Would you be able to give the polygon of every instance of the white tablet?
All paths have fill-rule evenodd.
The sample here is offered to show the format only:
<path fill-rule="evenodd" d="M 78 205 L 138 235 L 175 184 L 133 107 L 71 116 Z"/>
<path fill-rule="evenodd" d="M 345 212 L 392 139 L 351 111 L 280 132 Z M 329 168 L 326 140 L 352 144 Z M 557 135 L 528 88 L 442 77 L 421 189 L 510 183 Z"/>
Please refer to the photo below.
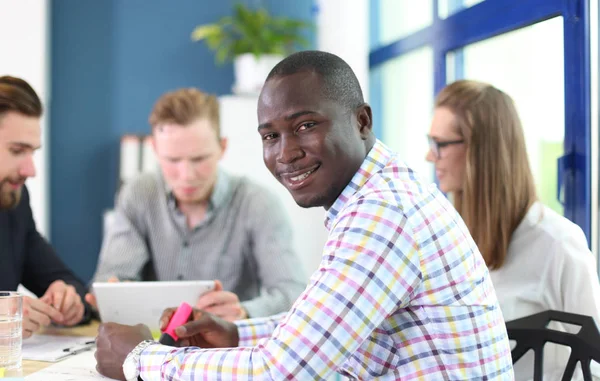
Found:
<path fill-rule="evenodd" d="M 115 283 L 95 282 L 92 286 L 97 302 L 100 317 L 103 322 L 114 322 L 122 324 L 133 325 L 141 323 L 146 325 L 155 333 L 159 328 L 159 320 L 164 310 L 170 307 L 178 307 L 183 301 L 193 306 L 202 294 L 214 289 L 214 281 L 149 281 L 147 282 L 121 282 Z"/>

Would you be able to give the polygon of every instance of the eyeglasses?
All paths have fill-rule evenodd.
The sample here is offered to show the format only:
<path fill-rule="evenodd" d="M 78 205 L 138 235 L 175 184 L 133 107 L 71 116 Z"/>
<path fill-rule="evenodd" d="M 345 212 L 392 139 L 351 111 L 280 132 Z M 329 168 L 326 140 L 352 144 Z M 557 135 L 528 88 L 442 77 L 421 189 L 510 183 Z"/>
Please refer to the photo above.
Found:
<path fill-rule="evenodd" d="M 430 149 L 433 154 L 437 159 L 441 158 L 440 154 L 440 150 L 445 147 L 451 145 L 461 144 L 464 143 L 464 139 L 459 140 L 447 141 L 438 141 L 434 139 L 430 136 L 428 135 L 427 137 L 429 144 Z"/>

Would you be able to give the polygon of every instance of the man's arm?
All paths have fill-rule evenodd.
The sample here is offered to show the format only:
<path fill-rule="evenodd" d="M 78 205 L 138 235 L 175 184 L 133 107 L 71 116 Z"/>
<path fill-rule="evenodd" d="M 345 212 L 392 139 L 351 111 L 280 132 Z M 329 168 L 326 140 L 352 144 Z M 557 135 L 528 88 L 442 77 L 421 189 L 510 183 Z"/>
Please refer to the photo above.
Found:
<path fill-rule="evenodd" d="M 138 189 L 135 184 L 128 184 L 122 189 L 110 223 L 105 232 L 96 270 L 93 280 L 103 282 L 115 277 L 121 280 L 141 280 L 143 268 L 151 258 L 143 232 L 143 223 L 144 199 L 141 194 L 144 189 Z"/>
<path fill-rule="evenodd" d="M 277 326 L 287 315 L 287 312 L 272 316 L 259 318 L 238 320 L 234 322 L 238 329 L 239 347 L 249 347 L 257 345 L 259 341 L 270 337 Z"/>
<path fill-rule="evenodd" d="M 242 302 L 242 305 L 247 312 L 249 317 L 263 317 L 287 311 L 306 287 L 307 281 L 303 267 L 293 246 L 292 228 L 288 217 L 277 195 L 267 191 L 254 192 L 249 198 L 248 229 L 252 237 L 253 253 L 261 283 L 262 292 L 260 296 L 254 299 Z"/>
<path fill-rule="evenodd" d="M 29 202 L 29 197 L 27 189 L 23 187 L 23 194 L 19 213 L 19 217 L 22 221 L 26 230 L 25 254 L 25 258 L 22 281 L 23 285 L 29 290 L 40 297 L 45 293 L 50 285 L 57 280 L 61 280 L 75 288 L 82 301 L 84 300 L 86 289 L 81 280 L 77 278 L 58 256 L 52 247 L 48 242 L 37 230 Z M 86 321 L 90 319 L 91 315 L 91 310 L 89 305 L 85 304 L 85 312 L 82 321 Z"/>
<path fill-rule="evenodd" d="M 160 345 L 150 345 L 142 352 L 139 366 L 143 380 L 185 380 L 189 379 L 208 380 L 230 380 L 244 378 L 267 380 L 294 379 L 324 379 L 344 363 L 392 312 L 407 305 L 411 294 L 420 284 L 420 257 L 418 245 L 414 242 L 412 229 L 408 227 L 405 215 L 394 206 L 382 200 L 369 200 L 348 206 L 332 228 L 320 267 L 311 282 L 270 338 L 261 340 L 258 346 L 214 350 L 191 348 L 178 349 Z"/>

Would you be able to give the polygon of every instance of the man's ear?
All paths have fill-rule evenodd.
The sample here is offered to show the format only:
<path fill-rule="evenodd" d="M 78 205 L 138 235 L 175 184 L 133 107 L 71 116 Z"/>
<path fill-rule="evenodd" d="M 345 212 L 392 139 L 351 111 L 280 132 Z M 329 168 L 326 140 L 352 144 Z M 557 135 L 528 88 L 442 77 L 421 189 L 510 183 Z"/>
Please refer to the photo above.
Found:
<path fill-rule="evenodd" d="M 221 154 L 220 157 L 221 159 L 223 157 L 228 146 L 228 138 L 224 137 L 223 137 L 221 138 L 220 139 Z"/>
<path fill-rule="evenodd" d="M 373 127 L 372 122 L 372 111 L 370 105 L 366 103 L 362 104 L 364 105 L 359 106 L 356 113 L 359 130 L 360 135 L 363 140 L 367 140 L 371 136 Z"/>
<path fill-rule="evenodd" d="M 151 136 L 150 134 L 150 139 L 153 150 L 155 155 L 157 155 L 156 141 L 154 133 L 154 131 L 153 131 Z"/>

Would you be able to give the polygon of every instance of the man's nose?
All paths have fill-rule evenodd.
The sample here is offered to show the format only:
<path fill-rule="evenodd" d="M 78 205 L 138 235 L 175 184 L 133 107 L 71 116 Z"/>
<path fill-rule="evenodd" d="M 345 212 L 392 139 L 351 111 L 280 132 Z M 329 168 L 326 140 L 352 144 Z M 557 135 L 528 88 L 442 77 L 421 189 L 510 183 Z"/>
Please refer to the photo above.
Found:
<path fill-rule="evenodd" d="M 179 174 L 182 179 L 187 180 L 192 179 L 194 176 L 194 167 L 192 163 L 186 160 L 182 160 L 180 164 L 179 170 Z"/>
<path fill-rule="evenodd" d="M 298 143 L 296 137 L 282 137 L 281 140 L 279 153 L 277 159 L 278 162 L 282 164 L 287 164 L 291 163 L 300 158 L 304 156 L 304 152 L 301 147 Z"/>
<path fill-rule="evenodd" d="M 36 171 L 34 162 L 33 155 L 26 155 L 28 156 L 24 159 L 19 168 L 19 175 L 24 178 L 34 177 L 36 175 Z"/>

